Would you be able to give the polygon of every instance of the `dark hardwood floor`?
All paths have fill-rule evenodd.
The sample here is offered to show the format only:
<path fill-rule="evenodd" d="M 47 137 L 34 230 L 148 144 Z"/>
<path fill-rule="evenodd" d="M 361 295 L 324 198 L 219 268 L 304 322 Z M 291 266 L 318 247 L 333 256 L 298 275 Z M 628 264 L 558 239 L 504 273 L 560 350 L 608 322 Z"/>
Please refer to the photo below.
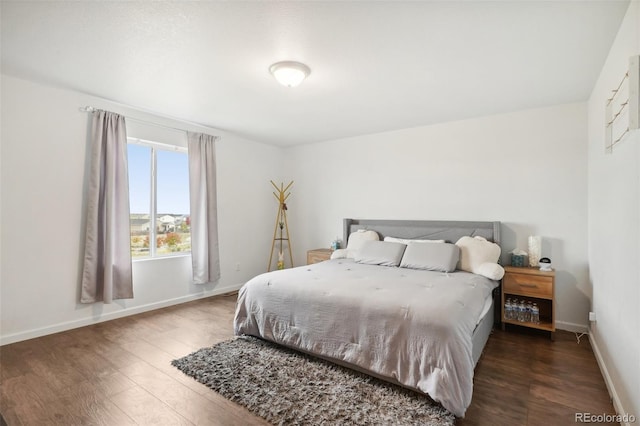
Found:
<path fill-rule="evenodd" d="M 236 295 L 211 298 L 0 347 L 0 411 L 9 425 L 267 425 L 265 421 L 253 415 L 242 407 L 225 399 L 172 367 L 170 361 L 201 348 L 232 337 L 232 323 Z M 465 418 L 457 421 L 459 425 L 573 425 L 576 412 L 615 413 L 586 335 L 578 345 L 573 333 L 557 332 L 555 343 L 542 336 L 495 330 L 476 369 L 473 401 Z"/>

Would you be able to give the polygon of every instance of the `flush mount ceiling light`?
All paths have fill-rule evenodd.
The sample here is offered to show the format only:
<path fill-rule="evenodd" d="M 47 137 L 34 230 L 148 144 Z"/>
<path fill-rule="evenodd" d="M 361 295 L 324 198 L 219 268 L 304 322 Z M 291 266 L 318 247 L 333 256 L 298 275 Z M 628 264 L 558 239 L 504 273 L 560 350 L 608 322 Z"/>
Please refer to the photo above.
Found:
<path fill-rule="evenodd" d="M 293 61 L 283 61 L 281 62 L 277 62 L 270 66 L 269 70 L 280 84 L 289 87 L 297 87 L 310 73 L 310 68 L 304 64 Z"/>

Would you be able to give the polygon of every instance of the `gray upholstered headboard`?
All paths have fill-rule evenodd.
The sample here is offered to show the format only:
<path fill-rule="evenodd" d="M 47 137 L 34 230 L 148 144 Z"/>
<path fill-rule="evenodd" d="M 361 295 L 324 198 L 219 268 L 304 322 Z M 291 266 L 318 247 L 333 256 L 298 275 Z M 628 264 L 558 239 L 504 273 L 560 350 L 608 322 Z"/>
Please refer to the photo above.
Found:
<path fill-rule="evenodd" d="M 359 229 L 373 230 L 379 234 L 381 240 L 387 236 L 412 239 L 443 239 L 447 242 L 454 243 L 463 236 L 481 236 L 500 245 L 500 222 L 443 221 L 421 220 L 386 220 L 352 219 L 344 219 L 344 227 L 343 246 L 346 247 L 349 235 Z"/>

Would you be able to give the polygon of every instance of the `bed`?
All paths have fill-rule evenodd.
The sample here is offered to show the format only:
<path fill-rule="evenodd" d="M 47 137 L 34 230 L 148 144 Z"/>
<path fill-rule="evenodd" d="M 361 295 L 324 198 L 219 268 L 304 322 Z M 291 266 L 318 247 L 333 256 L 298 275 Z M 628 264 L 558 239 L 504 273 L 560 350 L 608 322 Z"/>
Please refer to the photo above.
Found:
<path fill-rule="evenodd" d="M 251 335 L 320 357 L 428 395 L 458 417 L 463 417 L 471 401 L 473 386 L 473 372 L 496 320 L 499 281 L 474 273 L 462 271 L 446 272 L 367 263 L 364 248 L 359 251 L 364 258 L 338 258 L 316 264 L 262 274 L 248 281 L 239 292 L 234 321 L 235 335 Z M 362 230 L 374 231 L 382 241 L 386 236 L 406 239 L 403 254 L 403 266 L 410 247 L 417 251 L 415 240 L 438 240 L 453 243 L 464 237 L 500 244 L 500 222 L 363 220 L 344 219 L 344 241 Z M 397 250 L 400 243 L 369 243 L 368 247 Z"/>

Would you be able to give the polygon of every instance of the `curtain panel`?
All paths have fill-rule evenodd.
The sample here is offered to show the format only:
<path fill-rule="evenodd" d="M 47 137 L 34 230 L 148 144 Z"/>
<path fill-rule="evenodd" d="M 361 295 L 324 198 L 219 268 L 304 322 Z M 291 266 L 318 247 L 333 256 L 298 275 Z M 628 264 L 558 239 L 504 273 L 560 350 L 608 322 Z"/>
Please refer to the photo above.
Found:
<path fill-rule="evenodd" d="M 81 294 L 81 303 L 92 303 L 100 301 L 110 303 L 116 299 L 133 298 L 132 269 L 130 246 L 129 197 L 127 159 L 127 137 L 124 117 L 118 114 L 101 110 L 97 110 L 92 113 L 93 117 L 91 135 L 91 160 L 86 209 L 87 213 L 84 260 Z"/>
<path fill-rule="evenodd" d="M 191 247 L 193 274 L 193 283 L 200 284 L 217 281 L 220 277 L 220 269 L 217 220 L 216 163 L 215 152 L 215 143 L 218 138 L 207 134 L 187 132 L 188 140 L 190 200 Z"/>

